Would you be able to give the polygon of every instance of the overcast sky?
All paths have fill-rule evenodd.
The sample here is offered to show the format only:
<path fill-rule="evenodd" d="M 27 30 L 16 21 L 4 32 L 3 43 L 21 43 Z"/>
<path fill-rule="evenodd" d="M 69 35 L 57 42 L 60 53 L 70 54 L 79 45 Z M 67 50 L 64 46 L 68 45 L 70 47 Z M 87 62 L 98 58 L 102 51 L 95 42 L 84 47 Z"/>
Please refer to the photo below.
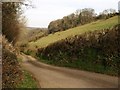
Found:
<path fill-rule="evenodd" d="M 105 9 L 112 8 L 118 10 L 118 1 L 120 0 L 32 0 L 32 4 L 36 7 L 34 8 L 32 8 L 25 10 L 25 15 L 27 19 L 27 26 L 32 27 L 48 27 L 48 24 L 52 21 L 58 19 L 59 19 L 74 12 L 78 9 L 89 8 L 94 8 L 97 13 L 101 12 Z"/>

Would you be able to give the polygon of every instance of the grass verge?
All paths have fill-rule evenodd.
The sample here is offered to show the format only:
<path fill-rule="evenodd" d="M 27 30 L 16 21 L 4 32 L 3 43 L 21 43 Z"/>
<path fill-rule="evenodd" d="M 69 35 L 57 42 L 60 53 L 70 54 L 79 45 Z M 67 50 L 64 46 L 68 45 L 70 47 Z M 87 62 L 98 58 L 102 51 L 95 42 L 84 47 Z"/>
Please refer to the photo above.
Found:
<path fill-rule="evenodd" d="M 38 86 L 37 82 L 34 78 L 29 72 L 24 70 L 23 73 L 23 81 L 16 87 L 19 88 L 38 88 Z"/>
<path fill-rule="evenodd" d="M 70 62 L 72 63 L 68 62 L 60 63 L 62 62 L 56 62 L 53 60 L 49 60 L 41 58 L 37 58 L 39 61 L 47 64 L 61 67 L 65 67 L 73 69 L 82 70 L 88 71 L 91 72 L 99 73 L 113 76 L 118 76 L 118 74 L 113 68 L 109 67 L 105 67 L 101 65 L 92 65 L 94 64 L 87 62 L 88 63 L 84 62 L 81 62 L 83 61 L 79 60 L 76 62 Z"/>

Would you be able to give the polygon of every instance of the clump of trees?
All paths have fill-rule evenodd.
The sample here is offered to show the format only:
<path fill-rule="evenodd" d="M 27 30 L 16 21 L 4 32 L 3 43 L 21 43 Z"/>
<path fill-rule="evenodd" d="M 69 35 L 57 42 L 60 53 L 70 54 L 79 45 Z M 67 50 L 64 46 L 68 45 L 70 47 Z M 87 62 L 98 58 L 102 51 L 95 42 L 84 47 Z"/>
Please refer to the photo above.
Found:
<path fill-rule="evenodd" d="M 107 19 L 112 17 L 116 15 L 118 15 L 118 14 L 115 9 L 107 9 L 105 10 L 99 14 L 96 18 L 97 19 Z"/>
<path fill-rule="evenodd" d="M 107 19 L 116 15 L 116 11 L 113 9 L 109 9 L 105 10 L 101 13 L 99 14 L 101 15 L 98 15 L 96 14 L 94 9 L 90 8 L 83 8 L 85 9 L 76 10 L 76 12 L 64 17 L 61 19 L 56 20 L 51 22 L 50 23 L 48 27 L 48 32 L 51 33 L 55 33 L 55 32 L 67 30 L 67 29 L 76 27 L 77 26 L 86 24 L 94 21 L 100 19 Z"/>
<path fill-rule="evenodd" d="M 64 17 L 61 19 L 59 19 L 55 21 L 50 22 L 49 26 L 48 27 L 49 33 L 53 33 L 59 31 L 63 31 L 67 29 L 75 27 L 79 25 L 84 25 L 82 24 L 88 23 L 94 20 L 93 16 L 94 17 L 95 16 L 95 12 L 94 9 L 90 8 L 84 8 L 86 9 L 78 10 L 76 12 Z"/>
<path fill-rule="evenodd" d="M 119 43 L 119 37 L 118 30 L 119 32 L 118 26 L 116 26 L 111 29 L 106 29 L 98 31 L 98 30 L 94 32 L 90 32 L 82 35 L 77 35 L 71 38 L 67 38 L 58 42 L 56 42 L 50 45 L 45 48 L 42 48 L 38 49 L 37 56 L 53 64 L 61 66 L 65 66 L 70 67 L 82 69 L 97 72 L 104 73 L 114 75 L 118 75 L 118 71 L 119 69 L 118 65 L 120 57 L 118 54 L 119 54 L 118 50 L 120 50 Z"/>

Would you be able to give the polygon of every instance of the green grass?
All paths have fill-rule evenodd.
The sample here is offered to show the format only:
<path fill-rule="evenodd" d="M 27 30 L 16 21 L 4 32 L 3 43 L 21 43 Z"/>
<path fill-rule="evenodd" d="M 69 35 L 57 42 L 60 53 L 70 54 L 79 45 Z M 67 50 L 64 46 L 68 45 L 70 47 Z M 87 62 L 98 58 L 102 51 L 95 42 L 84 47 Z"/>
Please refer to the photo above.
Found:
<path fill-rule="evenodd" d="M 18 57 L 20 58 L 17 59 L 20 64 L 22 62 L 22 58 Z"/>
<path fill-rule="evenodd" d="M 24 74 L 23 72 L 24 76 L 23 81 L 16 87 L 18 88 L 37 88 L 37 82 L 32 76 L 29 72 L 25 71 L 24 70 Z"/>
<path fill-rule="evenodd" d="M 70 29 L 65 31 L 58 32 L 54 34 L 51 34 L 38 40 L 35 42 L 30 42 L 29 45 L 29 49 L 36 50 L 34 49 L 41 48 L 48 46 L 50 44 L 60 40 L 63 39 L 77 35 L 78 35 L 82 34 L 86 32 L 98 30 L 105 29 L 113 27 L 113 26 L 118 24 L 118 16 L 115 16 L 111 18 L 106 20 L 100 20 L 87 24 L 73 28 Z M 37 45 L 37 48 L 36 47 Z"/>
<path fill-rule="evenodd" d="M 38 57 L 35 59 L 37 59 L 41 62 L 52 65 L 61 67 L 65 67 L 75 69 L 89 71 L 99 73 L 113 76 L 117 76 L 118 74 L 114 69 L 110 67 L 106 67 L 106 68 L 102 65 L 94 65 L 90 62 L 88 61 L 86 62 L 80 60 L 82 59 L 80 59 L 75 62 L 70 62 L 72 63 L 68 62 L 64 62 L 62 63 L 58 61 L 54 62 L 56 61 L 52 60 L 45 59 L 41 57 L 42 58 Z"/>

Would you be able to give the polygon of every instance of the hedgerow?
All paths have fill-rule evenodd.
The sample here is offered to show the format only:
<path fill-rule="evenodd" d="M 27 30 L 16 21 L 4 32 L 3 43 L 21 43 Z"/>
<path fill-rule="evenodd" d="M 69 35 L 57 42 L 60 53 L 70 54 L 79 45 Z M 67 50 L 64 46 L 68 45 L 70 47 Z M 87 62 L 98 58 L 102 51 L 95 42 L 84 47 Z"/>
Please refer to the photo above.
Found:
<path fill-rule="evenodd" d="M 22 71 L 20 67 L 19 63 L 17 59 L 16 51 L 12 46 L 9 42 L 8 44 L 8 42 L 3 36 L 2 42 L 3 40 L 2 44 L 3 48 L 2 49 L 2 86 L 3 90 L 5 88 L 14 88 L 18 85 L 16 84 L 19 84 L 22 79 Z"/>
<path fill-rule="evenodd" d="M 117 75 L 118 73 L 118 65 L 120 57 L 118 54 L 119 54 L 118 49 L 120 50 L 119 40 L 119 36 L 118 31 L 119 31 L 118 26 L 117 24 L 115 27 L 107 29 L 99 30 L 95 30 L 97 31 L 87 33 L 80 35 L 75 35 L 74 37 L 70 38 L 70 37 L 60 41 L 54 43 L 50 45 L 45 48 L 39 48 L 37 54 L 37 56 L 47 61 L 48 61 L 53 64 L 61 66 L 73 67 L 76 68 L 83 69 L 87 70 L 92 71 L 109 74 L 113 75 Z"/>

